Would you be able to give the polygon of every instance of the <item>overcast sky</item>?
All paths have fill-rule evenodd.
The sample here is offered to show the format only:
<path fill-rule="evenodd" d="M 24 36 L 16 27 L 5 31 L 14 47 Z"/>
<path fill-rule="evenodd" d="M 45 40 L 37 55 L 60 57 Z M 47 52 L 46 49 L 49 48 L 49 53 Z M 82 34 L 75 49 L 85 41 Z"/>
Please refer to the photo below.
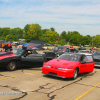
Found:
<path fill-rule="evenodd" d="M 30 24 L 35 23 L 39 24 L 42 28 L 43 29 L 50 29 L 51 27 L 55 28 L 55 31 L 59 33 L 59 34 L 64 31 L 68 32 L 69 31 L 77 31 L 81 34 L 85 36 L 86 35 L 95 36 L 98 34 L 100 34 L 100 0 L 0 0 L 0 26 L 1 28 L 6 27 L 14 28 L 19 27 L 23 29 L 24 28 L 26 24 Z"/>

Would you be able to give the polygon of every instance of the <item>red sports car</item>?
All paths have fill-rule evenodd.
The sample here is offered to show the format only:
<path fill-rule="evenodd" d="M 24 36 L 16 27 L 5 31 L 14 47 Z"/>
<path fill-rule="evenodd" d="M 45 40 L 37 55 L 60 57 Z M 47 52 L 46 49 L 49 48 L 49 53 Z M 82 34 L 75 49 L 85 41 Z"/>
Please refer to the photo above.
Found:
<path fill-rule="evenodd" d="M 42 68 L 42 73 L 50 75 L 64 78 L 69 77 L 74 78 L 72 79 L 76 79 L 78 75 L 78 74 L 82 73 L 86 73 L 91 72 L 95 69 L 94 68 L 95 63 L 94 63 L 92 54 L 84 53 L 65 53 L 67 54 L 63 54 L 57 58 L 49 61 L 44 64 Z"/>

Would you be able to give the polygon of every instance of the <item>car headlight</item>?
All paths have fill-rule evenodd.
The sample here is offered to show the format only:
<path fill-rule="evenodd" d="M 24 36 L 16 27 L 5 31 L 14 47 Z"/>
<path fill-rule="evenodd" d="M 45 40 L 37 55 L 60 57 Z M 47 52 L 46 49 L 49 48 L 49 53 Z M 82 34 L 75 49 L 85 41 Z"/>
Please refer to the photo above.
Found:
<path fill-rule="evenodd" d="M 50 68 L 51 68 L 51 66 L 45 65 L 43 66 Z"/>
<path fill-rule="evenodd" d="M 73 70 L 73 69 L 61 68 L 57 68 L 60 70 Z"/>

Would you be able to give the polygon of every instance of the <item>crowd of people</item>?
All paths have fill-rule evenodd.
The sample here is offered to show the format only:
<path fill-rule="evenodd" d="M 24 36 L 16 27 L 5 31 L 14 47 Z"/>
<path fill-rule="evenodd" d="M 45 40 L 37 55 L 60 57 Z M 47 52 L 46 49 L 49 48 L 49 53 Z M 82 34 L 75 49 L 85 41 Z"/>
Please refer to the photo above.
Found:
<path fill-rule="evenodd" d="M 3 45 L 2 51 L 8 52 L 6 51 L 12 51 L 12 47 L 10 43 L 6 44 L 4 47 Z"/>

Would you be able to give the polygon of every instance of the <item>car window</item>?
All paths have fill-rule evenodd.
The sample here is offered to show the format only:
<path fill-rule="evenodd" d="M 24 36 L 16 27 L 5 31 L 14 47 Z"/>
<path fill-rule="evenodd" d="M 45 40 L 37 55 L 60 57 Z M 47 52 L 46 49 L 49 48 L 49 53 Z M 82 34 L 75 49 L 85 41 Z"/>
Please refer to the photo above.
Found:
<path fill-rule="evenodd" d="M 81 60 L 84 62 L 93 62 L 93 58 L 90 54 L 89 56 L 83 56 L 85 57 Z"/>
<path fill-rule="evenodd" d="M 64 47 L 56 47 L 55 46 L 54 51 L 65 51 L 66 48 Z"/>
<path fill-rule="evenodd" d="M 24 50 L 20 49 L 14 49 L 12 50 L 13 54 L 21 55 L 22 54 Z"/>
<path fill-rule="evenodd" d="M 68 48 L 65 49 L 66 52 L 70 52 L 70 49 Z"/>
<path fill-rule="evenodd" d="M 100 55 L 100 52 L 96 52 L 92 55 Z"/>

